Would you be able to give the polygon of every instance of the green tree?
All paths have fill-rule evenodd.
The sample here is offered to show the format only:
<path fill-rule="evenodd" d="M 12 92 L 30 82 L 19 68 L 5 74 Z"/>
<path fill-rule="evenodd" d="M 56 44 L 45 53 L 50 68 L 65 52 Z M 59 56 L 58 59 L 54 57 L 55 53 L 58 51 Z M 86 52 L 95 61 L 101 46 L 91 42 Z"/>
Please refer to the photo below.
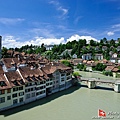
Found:
<path fill-rule="evenodd" d="M 84 64 L 78 64 L 77 67 L 80 71 L 84 69 Z"/>
<path fill-rule="evenodd" d="M 69 67 L 71 67 L 73 68 L 73 65 L 67 60 L 63 60 L 60 62 Z"/>
<path fill-rule="evenodd" d="M 44 47 L 44 43 L 42 43 L 41 46 L 41 52 L 45 52 L 46 50 L 45 45 Z"/>
<path fill-rule="evenodd" d="M 76 79 L 76 77 L 80 77 L 81 76 L 79 72 L 73 72 L 73 75 Z"/>
<path fill-rule="evenodd" d="M 111 39 L 110 41 L 110 45 L 115 47 L 115 40 Z"/>
<path fill-rule="evenodd" d="M 7 48 L 6 47 L 2 47 L 2 55 L 3 57 L 7 57 Z"/>
<path fill-rule="evenodd" d="M 106 67 L 107 66 L 102 63 L 98 63 L 95 67 L 95 70 L 100 71 L 104 71 Z"/>
<path fill-rule="evenodd" d="M 92 46 L 96 46 L 96 42 L 94 40 L 90 40 L 90 45 Z"/>

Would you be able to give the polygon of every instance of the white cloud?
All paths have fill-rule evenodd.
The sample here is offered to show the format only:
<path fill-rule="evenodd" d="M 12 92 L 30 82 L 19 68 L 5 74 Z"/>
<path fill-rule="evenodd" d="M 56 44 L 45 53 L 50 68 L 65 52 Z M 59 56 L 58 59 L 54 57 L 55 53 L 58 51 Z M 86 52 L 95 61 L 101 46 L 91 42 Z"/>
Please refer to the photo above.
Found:
<path fill-rule="evenodd" d="M 19 22 L 21 22 L 25 20 L 26 19 L 16 18 L 0 18 L 0 23 L 7 25 L 13 25 Z"/>
<path fill-rule="evenodd" d="M 88 44 L 90 41 L 91 40 L 97 41 L 98 40 L 90 36 L 80 36 L 76 34 L 77 35 L 74 35 L 67 39 L 67 42 L 64 37 L 58 38 L 49 38 L 39 37 L 37 36 L 32 39 L 25 41 L 21 41 L 21 39 L 13 36 L 3 36 L 2 42 L 2 46 L 9 48 L 13 48 L 17 47 L 20 48 L 21 46 L 28 45 L 32 45 L 30 44 L 34 45 L 38 45 L 38 46 L 42 44 L 43 42 L 45 45 L 49 45 L 53 44 L 52 45 L 56 44 L 56 45 L 61 43 L 64 44 L 69 41 L 77 40 L 78 41 L 80 39 L 86 39 Z"/>
<path fill-rule="evenodd" d="M 115 35 L 114 34 L 114 32 L 111 32 L 111 31 L 106 34 L 109 36 Z"/>
<path fill-rule="evenodd" d="M 77 40 L 78 41 L 80 39 L 86 39 L 87 43 L 91 42 L 90 41 L 90 40 L 99 41 L 97 39 L 90 36 L 80 36 L 76 34 L 67 39 L 67 43 L 69 41 Z"/>
<path fill-rule="evenodd" d="M 112 28 L 116 28 L 120 27 L 120 24 L 116 24 L 112 26 Z"/>
<path fill-rule="evenodd" d="M 67 16 L 68 12 L 68 9 L 67 9 L 60 4 L 60 2 L 53 0 L 48 3 L 55 5 L 53 6 L 55 6 L 57 11 L 61 11 L 62 13 L 63 14 L 58 17 L 63 19 L 69 17 Z"/>
<path fill-rule="evenodd" d="M 77 24 L 82 17 L 83 16 L 79 16 L 75 18 L 74 23 L 75 24 Z"/>
<path fill-rule="evenodd" d="M 66 9 L 61 6 L 57 9 L 63 12 L 63 15 L 66 15 L 68 13 L 68 9 Z"/>
<path fill-rule="evenodd" d="M 30 44 L 35 45 L 41 45 L 43 43 L 46 45 L 56 44 L 65 43 L 65 39 L 62 37 L 58 39 L 56 38 L 50 38 L 36 37 L 34 39 L 22 42 L 21 40 L 20 42 L 20 38 L 16 38 L 13 36 L 5 36 L 4 38 L 3 36 L 2 45 L 3 46 L 9 48 L 13 48 L 18 47 L 18 48 L 25 45 L 32 45 Z"/>

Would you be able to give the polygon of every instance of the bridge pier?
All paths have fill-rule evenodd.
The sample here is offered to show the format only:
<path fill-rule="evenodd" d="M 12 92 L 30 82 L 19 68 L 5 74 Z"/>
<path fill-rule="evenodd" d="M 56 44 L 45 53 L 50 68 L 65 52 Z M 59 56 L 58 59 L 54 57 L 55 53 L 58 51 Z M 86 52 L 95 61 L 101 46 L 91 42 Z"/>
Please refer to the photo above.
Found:
<path fill-rule="evenodd" d="M 120 82 L 116 81 L 114 85 L 114 91 L 118 93 L 120 92 Z"/>
<path fill-rule="evenodd" d="M 89 80 L 88 83 L 88 88 L 91 89 L 96 87 L 96 82 L 93 80 Z"/>

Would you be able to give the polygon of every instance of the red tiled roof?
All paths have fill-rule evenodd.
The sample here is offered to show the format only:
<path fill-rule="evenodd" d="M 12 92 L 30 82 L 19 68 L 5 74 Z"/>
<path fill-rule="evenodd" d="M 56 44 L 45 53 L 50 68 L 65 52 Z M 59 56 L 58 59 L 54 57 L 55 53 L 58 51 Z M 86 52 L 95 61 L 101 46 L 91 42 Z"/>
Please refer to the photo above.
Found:
<path fill-rule="evenodd" d="M 27 78 L 29 77 L 30 81 L 32 77 L 36 77 L 34 78 L 39 77 L 43 77 L 43 72 L 39 69 L 32 69 L 29 67 L 21 67 L 23 68 L 19 68 L 19 70 L 26 82 L 28 82 Z"/>
<path fill-rule="evenodd" d="M 12 86 L 17 86 L 22 85 L 21 82 L 21 80 L 24 85 L 24 82 L 22 78 L 18 72 L 16 71 L 11 71 L 9 72 L 5 72 L 5 74 L 7 78 L 11 85 Z M 15 83 L 16 81 L 16 85 Z"/>
<path fill-rule="evenodd" d="M 11 88 L 11 86 L 9 82 L 8 82 L 3 74 L 0 74 L 0 82 L 3 82 L 5 84 L 1 85 L 0 86 L 0 90 L 7 89 Z"/>
<path fill-rule="evenodd" d="M 114 66 L 108 66 L 104 69 L 107 71 L 112 71 L 114 68 Z"/>
<path fill-rule="evenodd" d="M 120 70 L 118 68 L 114 68 L 113 67 L 112 72 L 118 72 Z"/>

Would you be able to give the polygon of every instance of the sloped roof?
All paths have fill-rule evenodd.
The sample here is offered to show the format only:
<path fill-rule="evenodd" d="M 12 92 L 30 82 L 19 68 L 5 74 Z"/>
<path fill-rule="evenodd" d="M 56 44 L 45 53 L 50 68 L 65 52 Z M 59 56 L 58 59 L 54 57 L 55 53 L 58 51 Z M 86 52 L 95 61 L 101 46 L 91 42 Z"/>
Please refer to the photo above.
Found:
<path fill-rule="evenodd" d="M 0 82 L 3 82 L 5 84 L 1 85 L 0 86 L 0 90 L 12 88 L 11 87 L 10 83 L 6 80 L 6 79 L 4 75 L 5 74 L 0 74 Z"/>
<path fill-rule="evenodd" d="M 114 66 L 108 66 L 104 69 L 107 71 L 112 71 L 114 68 Z"/>
<path fill-rule="evenodd" d="M 23 85 L 24 83 L 23 79 L 22 78 L 18 72 L 16 71 L 11 71 L 9 72 L 5 72 L 5 74 L 12 87 L 17 86 Z"/>

